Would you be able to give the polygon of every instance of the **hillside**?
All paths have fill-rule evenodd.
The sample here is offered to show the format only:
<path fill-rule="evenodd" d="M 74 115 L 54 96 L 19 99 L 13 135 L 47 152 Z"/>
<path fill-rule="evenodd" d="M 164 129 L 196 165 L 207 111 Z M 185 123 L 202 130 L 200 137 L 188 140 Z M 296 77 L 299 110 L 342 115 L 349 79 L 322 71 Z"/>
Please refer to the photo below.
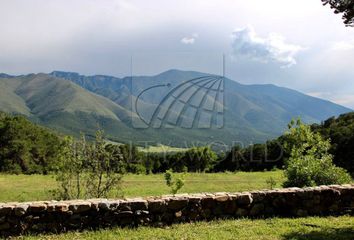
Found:
<path fill-rule="evenodd" d="M 182 126 L 172 128 L 146 129 L 135 128 L 134 122 L 139 120 L 133 104 L 139 98 L 139 109 L 144 117 L 151 117 L 151 112 L 157 108 L 168 91 L 182 85 L 190 79 L 197 78 L 218 78 L 213 75 L 189 71 L 170 70 L 155 76 L 144 76 L 119 78 L 101 75 L 93 76 L 85 76 L 75 73 L 54 71 L 50 74 L 34 74 L 19 76 L 0 75 L 0 110 L 7 112 L 23 114 L 33 120 L 66 133 L 78 135 L 80 131 L 92 134 L 99 126 L 105 130 L 109 138 L 116 141 L 142 141 L 150 141 L 185 147 L 185 141 L 222 141 L 229 145 L 234 141 L 241 141 L 247 144 L 251 142 L 262 142 L 270 138 L 280 135 L 292 117 L 301 116 L 305 122 L 312 123 L 319 122 L 332 116 L 336 116 L 352 110 L 330 102 L 309 96 L 296 91 L 271 85 L 244 85 L 230 79 L 224 79 L 224 104 L 220 101 L 214 101 L 216 106 L 223 107 L 223 120 L 221 128 L 186 128 Z M 169 87 L 155 91 L 147 91 L 142 96 L 138 95 L 150 87 L 157 85 L 168 85 Z M 186 111 L 183 117 L 185 121 L 193 121 L 193 115 Z M 178 117 L 178 112 L 173 108 L 168 115 L 170 119 Z M 204 100 L 205 105 L 214 103 L 208 94 Z M 201 115 L 198 120 L 203 124 L 207 122 L 208 118 Z M 210 81 L 205 81 L 206 87 Z"/>

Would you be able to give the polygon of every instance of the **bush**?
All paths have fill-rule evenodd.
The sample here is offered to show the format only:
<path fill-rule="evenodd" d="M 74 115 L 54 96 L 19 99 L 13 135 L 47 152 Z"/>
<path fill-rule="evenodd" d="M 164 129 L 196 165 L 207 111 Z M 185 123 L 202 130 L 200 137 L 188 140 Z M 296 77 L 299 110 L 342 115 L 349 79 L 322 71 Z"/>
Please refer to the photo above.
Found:
<path fill-rule="evenodd" d="M 107 197 L 114 191 L 119 192 L 124 169 L 119 169 L 120 164 L 117 164 L 117 156 L 113 156 L 112 151 L 106 150 L 108 149 L 103 138 L 103 132 L 97 131 L 95 142 L 91 144 L 86 142 L 85 138 L 83 135 L 80 141 L 75 141 L 69 137 L 65 139 L 60 156 L 60 164 L 57 173 L 56 179 L 59 183 L 59 187 L 55 193 L 57 198 L 62 199 L 95 198 Z"/>
<path fill-rule="evenodd" d="M 312 133 L 310 126 L 302 124 L 300 120 L 295 123 L 293 120 L 289 125 L 289 130 L 285 135 L 286 140 L 284 146 L 286 150 L 291 152 L 288 160 L 287 158 L 285 173 L 287 180 L 284 184 L 285 187 L 298 187 L 322 185 L 347 183 L 351 181 L 351 177 L 344 169 L 337 167 L 333 164 L 333 156 L 328 153 L 330 146 L 329 140 L 324 140 L 319 133 Z"/>
<path fill-rule="evenodd" d="M 174 176 L 172 170 L 167 170 L 164 175 L 164 178 L 166 182 L 166 185 L 171 188 L 171 192 L 172 194 L 176 194 L 184 185 L 184 175 L 181 176 L 183 177 L 178 177 Z"/>
<path fill-rule="evenodd" d="M 331 157 L 327 156 L 321 159 L 317 159 L 312 156 L 303 156 L 295 159 L 291 159 L 285 172 L 287 180 L 284 184 L 285 187 L 298 187 L 311 186 L 322 185 L 337 184 L 350 183 L 351 179 L 347 172 L 343 169 L 333 165 Z"/>
<path fill-rule="evenodd" d="M 272 190 L 276 185 L 277 184 L 274 178 L 273 177 L 269 177 L 266 181 L 266 183 L 268 187 L 268 188 Z"/>

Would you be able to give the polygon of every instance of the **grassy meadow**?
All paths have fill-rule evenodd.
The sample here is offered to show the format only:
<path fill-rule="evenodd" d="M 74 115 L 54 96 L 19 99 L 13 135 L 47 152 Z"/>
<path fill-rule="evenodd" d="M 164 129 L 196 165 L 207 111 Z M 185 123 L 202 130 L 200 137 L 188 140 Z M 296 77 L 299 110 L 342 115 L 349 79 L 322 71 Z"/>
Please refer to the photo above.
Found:
<path fill-rule="evenodd" d="M 283 172 L 279 170 L 277 171 L 259 172 L 216 173 L 189 173 L 185 174 L 185 186 L 181 189 L 180 193 L 215 192 L 234 192 L 245 191 L 269 188 L 266 180 L 271 177 L 276 181 L 278 187 L 280 187 L 284 180 Z M 16 175 L 0 174 L 0 202 L 21 201 L 47 200 L 52 198 L 50 191 L 55 189 L 57 185 L 54 176 L 48 175 Z M 139 175 L 128 174 L 124 176 L 122 189 L 124 197 L 130 197 L 145 196 L 169 194 L 169 189 L 165 184 L 163 174 Z"/>
<path fill-rule="evenodd" d="M 177 224 L 163 228 L 147 227 L 140 227 L 136 229 L 122 228 L 104 229 L 96 231 L 70 232 L 56 235 L 52 234 L 22 236 L 18 239 L 103 239 L 245 239 L 250 240 L 291 239 L 298 240 L 307 239 L 330 240 L 335 239 L 350 240 L 354 239 L 354 217 L 346 216 L 339 217 L 313 217 L 292 219 L 288 218 L 256 219 L 217 220 L 209 222 L 204 222 Z M 185 186 L 181 189 L 182 193 L 205 192 L 218 192 L 223 191 L 234 192 L 270 188 L 266 182 L 271 176 L 277 183 L 276 187 L 280 187 L 284 180 L 283 171 L 260 172 L 214 173 L 189 173 L 185 175 Z M 0 202 L 19 201 L 47 200 L 52 198 L 49 190 L 56 189 L 56 182 L 53 176 L 35 175 L 13 175 L 1 174 L 0 179 Z M 124 176 L 123 191 L 125 197 L 159 195 L 168 194 L 170 190 L 166 187 L 162 174 L 150 175 L 135 175 L 129 174 Z"/>
<path fill-rule="evenodd" d="M 350 240 L 354 239 L 354 217 L 344 216 L 340 217 L 313 217 L 292 219 L 286 218 L 259 219 L 253 220 L 249 219 L 227 220 L 220 220 L 208 222 L 202 222 L 181 224 L 177 224 L 167 227 L 162 228 L 146 227 L 140 227 L 135 229 L 123 228 L 104 229 L 97 231 L 71 232 L 63 234 L 53 235 L 52 234 L 35 236 L 24 236 L 19 239 L 45 239 L 49 240 L 56 239 L 60 240 L 69 239 L 102 239 L 107 240 L 114 239 L 148 239 L 152 240 L 157 239 L 191 239 L 195 240 L 202 239 L 221 239 L 225 240 L 229 239 L 252 240 L 304 240 L 308 239 L 315 240 Z"/>
<path fill-rule="evenodd" d="M 160 144 L 156 146 L 140 147 L 139 146 L 139 151 L 146 153 L 162 153 L 179 152 L 184 152 L 188 150 L 188 148 L 182 148 L 174 147 L 166 145 L 164 145 Z"/>

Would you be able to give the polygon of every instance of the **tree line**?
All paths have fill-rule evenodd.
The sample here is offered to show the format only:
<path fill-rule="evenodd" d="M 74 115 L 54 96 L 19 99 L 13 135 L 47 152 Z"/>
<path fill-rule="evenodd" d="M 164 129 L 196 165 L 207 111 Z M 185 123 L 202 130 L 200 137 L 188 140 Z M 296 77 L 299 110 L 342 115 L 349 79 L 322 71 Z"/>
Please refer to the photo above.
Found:
<path fill-rule="evenodd" d="M 207 146 L 193 147 L 185 151 L 175 152 L 148 153 L 140 151 L 137 146 L 129 144 L 113 144 L 105 142 L 103 148 L 109 155 L 111 168 L 117 172 L 126 172 L 138 174 L 163 173 L 170 169 L 175 172 L 194 172 L 257 171 L 270 170 L 274 168 L 283 168 L 292 151 L 284 146 L 290 143 L 295 144 L 294 140 L 286 133 L 276 139 L 268 141 L 263 144 L 254 144 L 246 147 L 234 146 L 227 153 L 217 153 Z M 83 137 L 79 139 L 72 139 L 68 142 L 67 138 L 45 128 L 32 123 L 23 116 L 11 116 L 1 112 L 0 117 L 0 172 L 32 174 L 36 173 L 45 174 L 57 171 L 68 148 L 82 144 L 92 148 L 91 140 L 81 144 Z M 331 118 L 319 124 L 310 125 L 312 131 L 319 134 L 325 139 L 329 139 L 330 143 L 328 151 L 333 157 L 334 164 L 347 170 L 353 175 L 354 167 L 353 157 L 354 151 L 354 113 L 348 113 L 335 118 Z"/>

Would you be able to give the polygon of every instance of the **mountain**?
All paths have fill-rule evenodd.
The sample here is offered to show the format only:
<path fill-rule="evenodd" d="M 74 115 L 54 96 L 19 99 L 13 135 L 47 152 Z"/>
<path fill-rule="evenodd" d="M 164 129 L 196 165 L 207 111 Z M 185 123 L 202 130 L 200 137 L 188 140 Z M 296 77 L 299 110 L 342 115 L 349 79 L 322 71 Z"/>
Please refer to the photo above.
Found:
<path fill-rule="evenodd" d="M 190 71 L 170 70 L 154 76 L 137 76 L 120 78 L 102 75 L 86 76 L 75 73 L 56 71 L 49 74 L 34 74 L 15 76 L 0 74 L 0 110 L 7 112 L 26 115 L 32 120 L 63 132 L 76 135 L 81 131 L 91 135 L 99 127 L 103 128 L 110 139 L 117 141 L 140 141 L 141 145 L 145 141 L 161 142 L 169 145 L 184 146 L 186 141 L 200 141 L 207 143 L 214 141 L 221 141 L 228 145 L 238 141 L 248 144 L 252 142 L 261 142 L 279 135 L 283 132 L 291 118 L 300 116 L 305 122 L 314 123 L 352 110 L 330 102 L 309 96 L 293 90 L 272 85 L 244 85 L 230 79 L 221 80 L 220 76 Z M 197 99 L 205 107 L 211 106 L 215 109 L 223 109 L 215 114 L 208 115 L 210 110 L 204 109 L 196 114 L 188 111 Z M 216 123 L 221 116 L 222 120 L 218 127 L 186 128 L 181 124 L 185 122 L 195 124 L 198 115 L 198 124 Z M 146 128 L 136 127 L 136 123 L 141 124 L 144 119 L 151 119 L 167 126 L 160 128 Z M 165 115 L 166 119 L 160 119 L 158 114 L 154 114 L 157 108 L 160 113 L 168 111 Z M 192 98 L 184 99 L 189 90 L 193 90 Z M 174 118 L 179 126 L 171 128 L 170 124 Z M 165 104 L 170 100 L 176 104 L 170 107 Z M 182 118 L 178 108 L 182 109 Z M 205 94 L 199 97 L 200 92 Z M 215 91 L 217 84 L 219 88 Z"/>
<path fill-rule="evenodd" d="M 34 121 L 56 129 L 65 133 L 76 135 L 81 132 L 88 132 L 92 135 L 94 131 L 87 131 L 91 129 L 97 129 L 98 123 L 114 123 L 114 128 L 121 129 L 129 131 L 123 122 L 131 118 L 132 113 L 128 110 L 104 97 L 88 91 L 78 85 L 68 81 L 45 74 L 30 74 L 25 76 L 0 78 L 0 110 L 6 112 L 20 114 L 24 115 Z"/>

